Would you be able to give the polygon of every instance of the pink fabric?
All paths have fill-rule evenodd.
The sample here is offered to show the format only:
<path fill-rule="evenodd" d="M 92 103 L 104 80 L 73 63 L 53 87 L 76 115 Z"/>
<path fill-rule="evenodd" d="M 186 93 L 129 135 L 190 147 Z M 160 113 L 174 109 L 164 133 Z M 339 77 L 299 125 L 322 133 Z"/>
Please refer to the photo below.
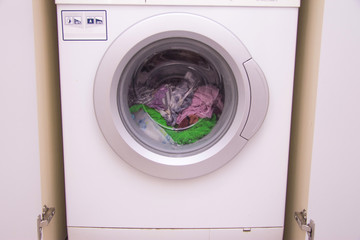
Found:
<path fill-rule="evenodd" d="M 215 87 L 211 86 L 204 85 L 206 86 L 200 86 L 196 91 L 194 94 L 191 105 L 189 107 L 182 111 L 182 113 L 178 115 L 176 122 L 178 124 L 180 124 L 187 116 L 194 115 L 198 116 L 200 118 L 211 118 L 214 109 L 214 105 L 220 109 L 221 110 L 222 110 L 223 106 L 219 92 L 219 91 L 220 90 Z"/>

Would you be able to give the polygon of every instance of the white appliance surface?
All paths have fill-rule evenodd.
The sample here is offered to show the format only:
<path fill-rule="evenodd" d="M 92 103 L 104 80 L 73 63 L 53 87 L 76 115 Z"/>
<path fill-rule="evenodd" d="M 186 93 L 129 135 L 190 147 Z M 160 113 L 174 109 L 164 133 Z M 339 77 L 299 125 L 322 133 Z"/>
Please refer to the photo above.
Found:
<path fill-rule="evenodd" d="M 185 229 L 199 235 L 198 239 L 231 239 L 248 234 L 246 239 L 264 239 L 265 234 L 270 239 L 282 239 L 282 231 L 284 220 L 289 138 L 295 53 L 297 17 L 298 7 L 247 7 L 231 6 L 227 7 L 142 5 L 106 5 L 66 4 L 68 1 L 57 1 L 58 13 L 61 87 L 65 171 L 67 219 L 70 240 L 77 239 L 105 239 L 100 236 L 109 236 L 108 240 L 123 236 L 126 239 L 141 239 L 142 236 L 159 236 L 145 239 L 170 239 L 163 236 L 185 236 L 180 239 L 191 239 Z M 101 59 L 114 40 L 123 32 L 136 23 L 152 16 L 175 12 L 189 13 L 203 16 L 219 23 L 238 37 L 265 74 L 269 89 L 269 103 L 267 115 L 260 130 L 252 137 L 239 154 L 223 167 L 207 175 L 191 179 L 181 180 L 168 180 L 147 175 L 130 166 L 115 153 L 105 139 L 98 125 L 94 110 L 93 99 L 94 78 Z M 64 40 L 61 14 L 63 10 L 76 12 L 95 11 L 105 11 L 106 39 L 72 40 Z M 157 234 L 151 235 L 146 229 L 164 229 Z M 173 235 L 176 228 L 180 235 Z"/>

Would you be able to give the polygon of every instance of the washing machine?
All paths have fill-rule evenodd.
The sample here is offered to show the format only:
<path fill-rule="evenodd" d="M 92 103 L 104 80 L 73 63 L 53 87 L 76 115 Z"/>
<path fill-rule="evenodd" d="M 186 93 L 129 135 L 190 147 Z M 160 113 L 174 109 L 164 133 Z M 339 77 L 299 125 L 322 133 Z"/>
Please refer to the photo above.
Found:
<path fill-rule="evenodd" d="M 68 239 L 108 239 L 145 240 L 172 239 L 222 240 L 243 239 L 282 239 L 283 234 L 295 53 L 298 9 L 301 0 L 180 0 L 56 0 L 57 8 L 61 95 Z"/>

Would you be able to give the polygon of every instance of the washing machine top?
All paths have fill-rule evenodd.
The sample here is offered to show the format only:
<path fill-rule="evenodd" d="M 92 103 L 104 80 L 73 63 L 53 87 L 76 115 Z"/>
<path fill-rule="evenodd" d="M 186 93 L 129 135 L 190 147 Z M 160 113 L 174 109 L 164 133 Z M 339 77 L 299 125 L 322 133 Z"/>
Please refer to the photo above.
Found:
<path fill-rule="evenodd" d="M 100 0 L 55 0 L 55 4 L 100 4 L 133 5 L 178 5 L 184 6 L 188 5 L 205 6 L 243 6 L 266 7 L 300 7 L 300 0 L 205 0 L 145 0 L 110 0 L 106 1 Z"/>

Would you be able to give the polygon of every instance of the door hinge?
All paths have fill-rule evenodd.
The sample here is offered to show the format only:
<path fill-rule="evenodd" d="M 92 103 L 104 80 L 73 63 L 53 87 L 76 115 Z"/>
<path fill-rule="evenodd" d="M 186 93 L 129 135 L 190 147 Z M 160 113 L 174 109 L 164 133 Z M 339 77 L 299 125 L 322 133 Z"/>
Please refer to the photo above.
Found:
<path fill-rule="evenodd" d="M 298 225 L 301 229 L 301 230 L 306 231 L 308 236 L 308 240 L 314 240 L 314 235 L 315 225 L 314 221 L 310 219 L 310 223 L 307 224 L 307 212 L 305 209 L 300 212 L 295 212 L 294 217 Z"/>
<path fill-rule="evenodd" d="M 42 214 L 40 215 L 38 215 L 37 221 L 37 225 L 38 239 L 41 240 L 42 238 L 43 227 L 44 227 L 48 226 L 55 214 L 55 208 L 48 208 L 45 204 L 42 209 Z"/>

